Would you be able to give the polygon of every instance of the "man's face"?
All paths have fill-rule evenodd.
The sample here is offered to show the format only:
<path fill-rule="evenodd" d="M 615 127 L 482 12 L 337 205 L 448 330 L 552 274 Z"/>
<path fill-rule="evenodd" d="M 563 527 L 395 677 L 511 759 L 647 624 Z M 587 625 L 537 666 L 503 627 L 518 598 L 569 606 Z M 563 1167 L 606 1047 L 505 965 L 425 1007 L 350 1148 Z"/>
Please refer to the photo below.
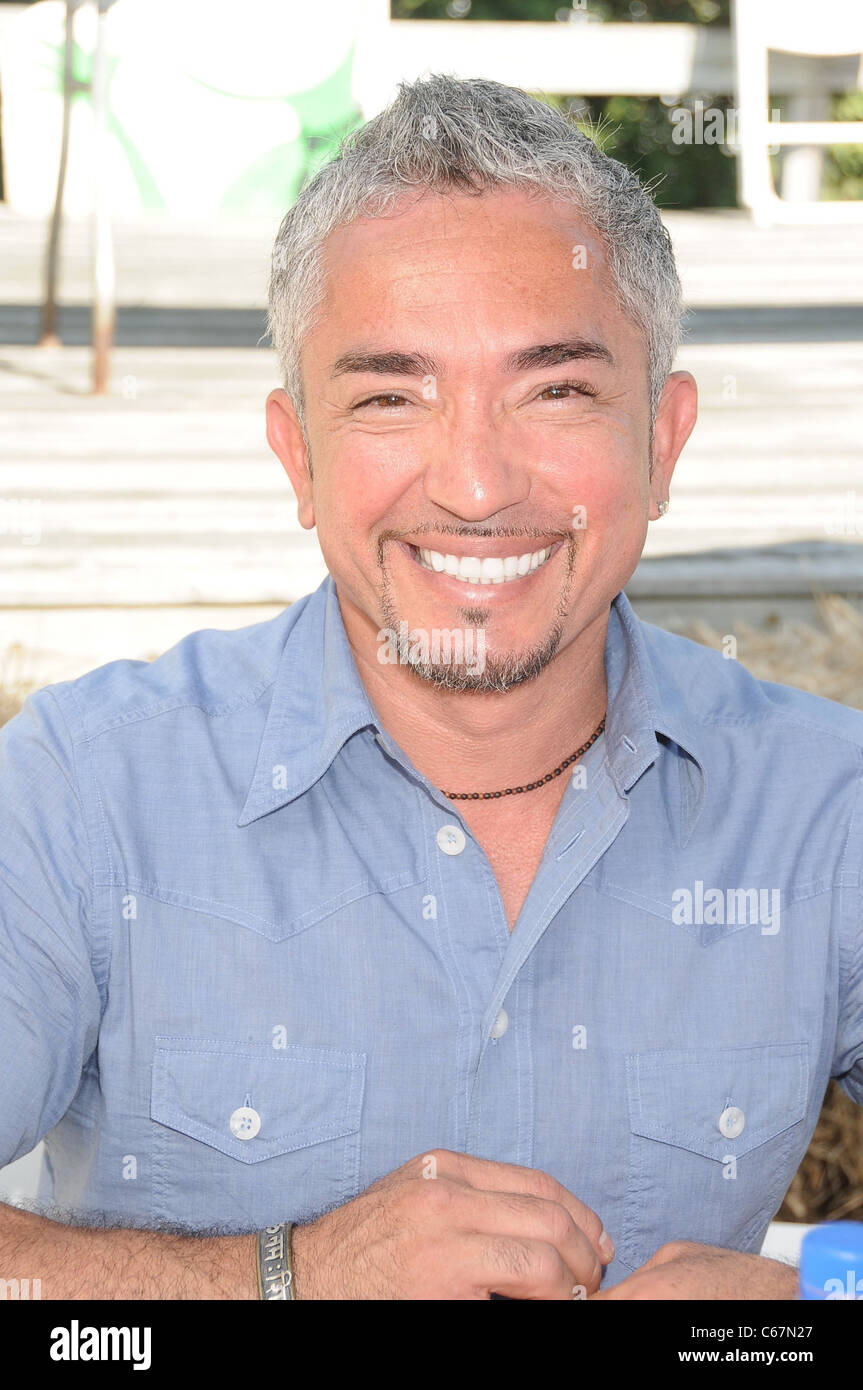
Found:
<path fill-rule="evenodd" d="M 303 347 L 301 363 L 313 477 L 308 478 L 298 432 L 286 417 L 284 392 L 270 397 L 269 437 L 298 490 L 302 524 L 315 525 L 352 642 L 375 645 L 382 629 L 483 631 L 484 675 L 420 666 L 422 674 L 457 688 L 502 688 L 533 676 L 601 614 L 632 574 L 643 548 L 651 500 L 648 366 L 643 336 L 614 304 L 600 240 L 569 206 L 509 190 L 481 196 L 429 194 L 403 202 L 395 215 L 353 223 L 332 233 L 325 250 L 326 298 Z M 653 480 L 653 500 L 665 497 L 671 468 L 663 458 Z"/>

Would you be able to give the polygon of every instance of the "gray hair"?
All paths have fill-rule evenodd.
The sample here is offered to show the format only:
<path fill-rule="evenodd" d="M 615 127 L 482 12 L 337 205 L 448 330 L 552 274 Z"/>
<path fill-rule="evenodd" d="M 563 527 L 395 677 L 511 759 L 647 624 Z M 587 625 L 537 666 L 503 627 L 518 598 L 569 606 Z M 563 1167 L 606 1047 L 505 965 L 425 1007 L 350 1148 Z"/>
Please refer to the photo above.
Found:
<path fill-rule="evenodd" d="M 400 85 L 398 97 L 389 107 L 342 141 L 337 156 L 323 166 L 305 186 L 282 221 L 274 246 L 269 291 L 268 329 L 279 360 L 284 388 L 295 405 L 305 437 L 305 404 L 299 366 L 301 345 L 324 295 L 322 248 L 330 232 L 359 218 L 387 215 L 399 197 L 412 190 L 485 192 L 508 186 L 531 188 L 550 197 L 571 201 L 603 242 L 617 306 L 641 329 L 647 350 L 652 427 L 663 386 L 671 369 L 680 339 L 682 311 L 681 292 L 670 237 L 649 194 L 627 167 L 603 153 L 566 115 L 524 92 L 490 80 L 435 75 Z"/>

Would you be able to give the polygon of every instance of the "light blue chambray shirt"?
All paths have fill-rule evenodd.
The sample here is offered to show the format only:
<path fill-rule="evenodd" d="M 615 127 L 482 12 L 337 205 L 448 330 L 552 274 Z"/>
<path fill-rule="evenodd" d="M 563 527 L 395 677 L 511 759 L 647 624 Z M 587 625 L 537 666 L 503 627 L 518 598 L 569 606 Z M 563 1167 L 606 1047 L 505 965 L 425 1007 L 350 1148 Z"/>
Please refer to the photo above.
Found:
<path fill-rule="evenodd" d="M 604 1284 L 615 1283 L 674 1237 L 756 1251 L 811 1138 L 829 1076 L 863 1104 L 863 944 L 861 888 L 863 714 L 787 687 L 756 681 L 737 662 L 637 620 L 623 594 L 611 606 L 606 653 L 609 694 L 608 728 L 567 786 L 536 877 L 511 935 L 488 860 L 456 808 L 418 772 L 377 722 L 348 647 L 332 578 L 274 619 L 236 631 L 195 631 L 153 663 L 122 660 L 36 693 L 0 734 L 0 1164 L 47 1142 L 40 1199 L 127 1225 L 251 1231 L 282 1219 L 310 1220 L 416 1155 L 438 1146 L 546 1170 L 600 1214 L 617 1247 Z"/>

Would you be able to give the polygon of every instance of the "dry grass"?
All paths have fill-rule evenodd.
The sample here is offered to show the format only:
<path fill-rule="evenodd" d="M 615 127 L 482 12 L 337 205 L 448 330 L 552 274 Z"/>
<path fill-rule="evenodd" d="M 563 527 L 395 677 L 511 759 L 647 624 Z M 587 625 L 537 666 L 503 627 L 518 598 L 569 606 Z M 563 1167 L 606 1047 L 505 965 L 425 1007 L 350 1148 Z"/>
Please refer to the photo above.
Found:
<path fill-rule="evenodd" d="M 21 644 L 15 644 L 8 647 L 0 656 L 0 726 L 7 722 L 20 708 L 27 694 L 35 687 L 32 677 L 28 674 L 25 652 Z"/>
<path fill-rule="evenodd" d="M 820 696 L 863 710 L 863 614 L 838 595 L 815 596 L 821 626 L 817 628 L 803 622 L 773 622 L 764 629 L 755 629 L 741 623 L 735 630 L 738 658 L 756 677 L 798 687 Z M 679 629 L 685 635 L 706 645 L 721 648 L 722 638 L 708 623 L 695 622 Z"/>
<path fill-rule="evenodd" d="M 817 599 L 821 628 L 802 623 L 778 622 L 761 631 L 741 624 L 736 633 L 738 659 L 759 678 L 781 682 L 863 709 L 863 616 L 837 595 Z M 811 1223 L 842 1218 L 863 1220 L 863 1108 L 857 1106 L 831 1080 L 811 1144 L 777 1214 L 777 1219 Z M 18 646 L 9 649 L 0 663 L 0 725 L 12 717 L 33 685 L 27 678 L 25 651 Z M 679 629 L 687 636 L 720 650 L 724 636 L 700 621 Z"/>

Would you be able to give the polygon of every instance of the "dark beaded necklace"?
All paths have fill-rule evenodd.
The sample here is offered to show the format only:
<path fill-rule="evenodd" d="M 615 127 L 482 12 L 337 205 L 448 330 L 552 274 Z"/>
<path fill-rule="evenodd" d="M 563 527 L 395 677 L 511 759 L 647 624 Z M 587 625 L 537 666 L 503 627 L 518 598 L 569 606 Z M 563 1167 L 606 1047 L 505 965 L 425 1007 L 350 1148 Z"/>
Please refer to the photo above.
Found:
<path fill-rule="evenodd" d="M 602 720 L 590 738 L 551 772 L 537 781 L 520 786 L 490 792 L 458 793 L 442 791 L 443 795 L 452 800 L 461 799 L 492 799 L 507 795 L 527 792 L 538 788 L 550 782 L 587 751 L 599 737 L 605 728 L 606 716 Z"/>

